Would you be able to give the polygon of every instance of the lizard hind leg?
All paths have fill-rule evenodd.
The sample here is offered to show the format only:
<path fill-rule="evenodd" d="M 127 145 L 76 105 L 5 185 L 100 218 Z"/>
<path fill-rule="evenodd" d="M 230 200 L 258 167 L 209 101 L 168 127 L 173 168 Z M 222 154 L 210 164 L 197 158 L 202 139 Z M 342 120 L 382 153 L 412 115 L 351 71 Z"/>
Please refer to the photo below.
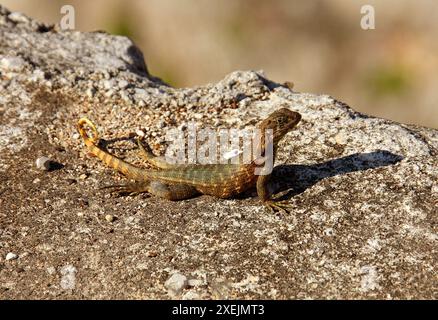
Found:
<path fill-rule="evenodd" d="M 182 200 L 186 199 L 191 198 L 199 194 L 199 193 L 194 187 L 182 184 L 166 184 L 162 182 L 158 181 L 144 181 L 140 182 L 136 182 L 130 183 L 123 185 L 115 185 L 103 187 L 105 189 L 109 189 L 110 193 L 114 193 L 120 195 L 136 195 L 142 193 L 148 193 L 158 197 L 163 198 L 174 201 L 177 200 Z"/>
<path fill-rule="evenodd" d="M 183 184 L 166 184 L 162 182 L 158 181 L 152 181 L 149 186 L 148 192 L 156 196 L 170 200 L 174 201 L 188 199 L 193 197 L 199 195 L 199 191 L 197 191 L 195 187 Z"/>
<path fill-rule="evenodd" d="M 120 196 L 125 195 L 137 195 L 141 193 L 145 193 L 148 192 L 149 184 L 149 182 L 132 182 L 134 183 L 130 183 L 118 185 L 111 185 L 102 187 L 99 189 L 106 189 L 112 194 L 116 194 Z"/>
<path fill-rule="evenodd" d="M 166 162 L 165 158 L 161 156 L 155 156 L 148 145 L 143 145 L 140 139 L 137 139 L 137 144 L 140 152 L 140 156 L 148 163 L 154 167 L 155 167 L 159 169 L 167 169 L 184 168 L 188 166 L 189 165 L 183 164 L 175 164 Z"/>
<path fill-rule="evenodd" d="M 172 167 L 172 165 L 166 162 L 164 158 L 155 156 L 148 145 L 144 146 L 140 140 L 141 139 L 137 139 L 137 144 L 140 151 L 140 154 L 143 159 L 148 163 L 153 166 L 160 169 L 167 169 Z"/>

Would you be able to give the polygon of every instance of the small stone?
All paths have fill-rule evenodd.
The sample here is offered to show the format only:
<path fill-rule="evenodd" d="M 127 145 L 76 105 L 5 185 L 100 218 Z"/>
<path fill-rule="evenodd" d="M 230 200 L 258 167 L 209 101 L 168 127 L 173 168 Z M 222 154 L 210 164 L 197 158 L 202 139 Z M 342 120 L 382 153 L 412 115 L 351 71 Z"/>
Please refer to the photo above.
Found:
<path fill-rule="evenodd" d="M 7 261 L 14 260 L 18 258 L 18 255 L 12 252 L 8 252 L 10 253 L 7 253 L 6 258 L 5 258 Z"/>
<path fill-rule="evenodd" d="M 4 57 L 0 59 L 0 68 L 4 70 L 13 71 L 17 71 L 15 72 L 21 71 L 24 67 L 25 63 L 24 60 L 19 57 Z"/>
<path fill-rule="evenodd" d="M 11 21 L 18 23 L 25 23 L 29 22 L 29 20 L 24 14 L 17 12 L 13 12 L 9 14 L 8 17 Z"/>
<path fill-rule="evenodd" d="M 127 87 L 129 83 L 125 80 L 120 80 L 118 83 L 119 88 L 123 89 Z"/>
<path fill-rule="evenodd" d="M 90 98 L 94 97 L 95 93 L 96 93 L 96 89 L 94 88 L 88 88 L 86 91 L 86 95 Z"/>
<path fill-rule="evenodd" d="M 80 180 L 85 180 L 88 176 L 88 175 L 84 173 L 85 174 L 81 174 L 79 177 Z"/>
<path fill-rule="evenodd" d="M 48 158 L 44 156 L 40 157 L 36 160 L 36 165 L 38 169 L 47 171 L 50 170 L 52 163 L 52 161 Z"/>
<path fill-rule="evenodd" d="M 140 130 L 137 130 L 136 133 L 136 135 L 143 138 L 145 135 L 144 131 Z"/>
<path fill-rule="evenodd" d="M 165 283 L 165 287 L 169 290 L 169 294 L 174 295 L 176 295 L 180 293 L 183 289 L 187 288 L 188 284 L 188 280 L 187 277 L 177 272 L 172 275 Z"/>
<path fill-rule="evenodd" d="M 346 137 L 345 137 L 343 133 L 338 133 L 334 138 L 337 144 L 343 145 L 347 143 Z"/>
<path fill-rule="evenodd" d="M 107 214 L 105 217 L 106 221 L 111 222 L 115 221 L 115 216 L 111 215 L 112 214 Z"/>
<path fill-rule="evenodd" d="M 37 184 L 38 183 L 42 181 L 38 178 L 35 178 L 33 181 L 34 184 Z"/>
<path fill-rule="evenodd" d="M 198 287 L 204 285 L 204 281 L 200 279 L 192 279 L 188 280 L 188 286 L 193 287 Z"/>
<path fill-rule="evenodd" d="M 107 90 L 111 89 L 114 85 L 114 81 L 112 80 L 107 80 L 103 81 L 103 87 Z"/>

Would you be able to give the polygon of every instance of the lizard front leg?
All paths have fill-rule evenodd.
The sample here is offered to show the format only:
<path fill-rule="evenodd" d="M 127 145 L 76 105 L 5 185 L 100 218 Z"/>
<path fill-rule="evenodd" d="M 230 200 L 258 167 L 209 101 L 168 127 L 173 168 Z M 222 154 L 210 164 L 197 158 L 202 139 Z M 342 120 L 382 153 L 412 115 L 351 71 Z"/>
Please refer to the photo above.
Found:
<path fill-rule="evenodd" d="M 265 206 L 273 213 L 279 212 L 286 213 L 290 210 L 290 204 L 286 201 L 275 201 L 271 196 L 267 188 L 271 175 L 268 175 L 259 175 L 257 181 L 256 188 L 257 186 L 257 192 L 258 196 Z"/>

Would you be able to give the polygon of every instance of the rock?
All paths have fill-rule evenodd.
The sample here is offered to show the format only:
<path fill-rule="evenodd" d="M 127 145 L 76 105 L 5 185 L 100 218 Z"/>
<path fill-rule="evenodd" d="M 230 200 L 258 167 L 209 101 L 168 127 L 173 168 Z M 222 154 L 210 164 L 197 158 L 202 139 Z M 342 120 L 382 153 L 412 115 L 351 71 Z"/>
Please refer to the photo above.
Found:
<path fill-rule="evenodd" d="M 60 272 L 61 274 L 60 287 L 65 290 L 71 290 L 75 289 L 76 283 L 76 275 L 77 271 L 76 267 L 70 264 L 67 265 L 61 268 Z"/>
<path fill-rule="evenodd" d="M 18 258 L 18 255 L 12 252 L 11 252 L 7 253 L 7 254 L 5 258 L 7 261 L 14 260 Z"/>
<path fill-rule="evenodd" d="M 87 88 L 86 91 L 86 95 L 90 98 L 94 97 L 94 96 L 96 93 L 96 89 L 94 88 Z"/>
<path fill-rule="evenodd" d="M 201 286 L 205 284 L 205 281 L 200 279 L 189 279 L 188 282 L 188 286 L 192 287 L 196 287 Z"/>
<path fill-rule="evenodd" d="M 86 297 L 92 299 L 131 298 L 168 299 L 168 294 L 188 297 L 201 288 L 213 298 L 238 299 L 436 299 L 436 230 L 438 194 L 438 130 L 399 123 L 362 114 L 331 96 L 294 92 L 257 71 L 234 71 L 216 83 L 190 88 L 172 88 L 148 73 L 142 54 L 128 38 L 100 32 L 61 31 L 15 14 L 0 6 L 0 141 L 0 193 L 1 247 L 21 252 L 36 250 L 26 260 L 26 279 L 0 266 L 0 283 L 14 283 L 14 287 L 0 293 L 6 299 L 78 299 Z M 224 128 L 241 128 L 257 122 L 281 106 L 302 114 L 302 122 L 280 142 L 270 187 L 290 203 L 291 213 L 286 215 L 270 215 L 256 198 L 218 199 L 208 196 L 173 202 L 145 195 L 116 198 L 99 188 L 107 185 L 124 184 L 127 180 L 87 154 L 87 150 L 76 134 L 76 121 L 85 115 L 95 122 L 104 148 L 129 162 L 142 163 L 137 157 L 135 139 L 128 134 L 144 128 L 145 138 L 155 151 L 164 154 L 166 129 L 176 127 L 189 129 L 189 123 Z M 67 164 L 64 169 L 40 177 L 28 167 L 39 155 L 53 155 Z M 44 269 L 63 265 L 60 288 L 47 290 Z M 169 265 L 174 269 L 190 270 L 190 276 L 205 281 L 200 287 L 179 272 L 166 281 L 167 293 L 160 284 Z M 101 212 L 124 213 L 117 231 L 103 225 Z M 126 250 L 136 243 L 151 244 L 150 248 L 134 251 Z M 77 183 L 68 183 L 68 177 L 77 177 Z"/>
<path fill-rule="evenodd" d="M 25 63 L 21 58 L 17 57 L 4 57 L 0 59 L 0 69 L 2 69 L 5 71 L 15 71 L 17 72 L 22 70 L 25 64 Z"/>
<path fill-rule="evenodd" d="M 119 88 L 123 89 L 127 87 L 129 83 L 125 80 L 120 80 L 118 83 Z"/>
<path fill-rule="evenodd" d="M 43 156 L 36 159 L 36 165 L 38 169 L 47 171 L 51 169 L 52 164 L 52 160 L 47 157 Z"/>
<path fill-rule="evenodd" d="M 111 222 L 115 221 L 116 218 L 114 218 L 116 217 L 110 214 L 106 214 L 108 215 L 105 215 L 105 219 L 107 222 Z"/>
<path fill-rule="evenodd" d="M 47 171 L 51 171 L 63 168 L 63 166 L 62 164 L 52 160 L 50 158 L 43 156 L 38 158 L 37 158 L 35 162 L 36 166 L 39 170 Z"/>
<path fill-rule="evenodd" d="M 81 180 L 84 180 L 88 178 L 88 174 L 84 173 L 82 174 L 80 174 L 78 178 Z"/>
<path fill-rule="evenodd" d="M 178 295 L 183 289 L 187 288 L 188 284 L 188 280 L 186 276 L 185 276 L 180 273 L 176 272 L 176 273 L 172 274 L 170 278 L 166 281 L 164 285 L 168 290 L 170 295 Z"/>
<path fill-rule="evenodd" d="M 140 137 L 141 138 L 143 138 L 145 135 L 144 131 L 140 130 L 136 130 L 136 135 Z"/>

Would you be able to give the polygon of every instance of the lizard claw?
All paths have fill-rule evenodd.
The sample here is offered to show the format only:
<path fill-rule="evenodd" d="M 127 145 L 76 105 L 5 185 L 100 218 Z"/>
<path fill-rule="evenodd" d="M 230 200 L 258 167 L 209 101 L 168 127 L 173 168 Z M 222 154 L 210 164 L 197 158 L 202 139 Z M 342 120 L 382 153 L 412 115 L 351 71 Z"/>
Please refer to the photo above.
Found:
<path fill-rule="evenodd" d="M 289 213 L 292 206 L 291 205 L 288 201 L 276 201 L 270 200 L 263 203 L 268 208 L 271 213 L 275 213 L 274 214 L 278 212 L 282 214 L 286 214 Z"/>

